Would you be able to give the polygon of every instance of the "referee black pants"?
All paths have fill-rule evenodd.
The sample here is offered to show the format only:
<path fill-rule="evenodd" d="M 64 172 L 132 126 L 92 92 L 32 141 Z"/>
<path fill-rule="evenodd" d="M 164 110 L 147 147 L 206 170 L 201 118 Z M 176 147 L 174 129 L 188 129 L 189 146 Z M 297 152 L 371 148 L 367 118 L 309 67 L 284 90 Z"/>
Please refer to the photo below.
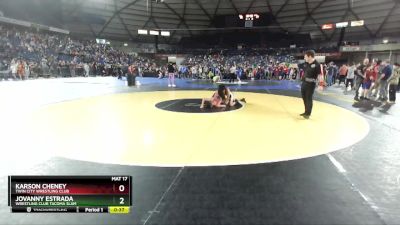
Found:
<path fill-rule="evenodd" d="M 234 73 L 230 73 L 229 76 L 229 83 L 234 82 L 236 78 L 236 74 Z"/>
<path fill-rule="evenodd" d="M 400 77 L 399 80 L 397 87 L 397 91 L 400 91 Z"/>
<path fill-rule="evenodd" d="M 355 92 L 355 98 L 358 98 L 359 96 L 359 90 L 362 85 L 362 84 L 364 80 L 364 79 L 358 76 L 354 79 L 356 79 Z"/>
<path fill-rule="evenodd" d="M 307 115 L 311 115 L 313 104 L 313 95 L 315 90 L 316 84 L 313 82 L 308 82 L 304 81 L 302 84 L 301 89 L 302 98 L 304 103 L 305 108 L 305 112 L 303 112 Z"/>
<path fill-rule="evenodd" d="M 396 101 L 396 96 L 397 86 L 399 85 L 394 84 L 390 84 L 389 87 L 389 101 L 394 102 Z"/>

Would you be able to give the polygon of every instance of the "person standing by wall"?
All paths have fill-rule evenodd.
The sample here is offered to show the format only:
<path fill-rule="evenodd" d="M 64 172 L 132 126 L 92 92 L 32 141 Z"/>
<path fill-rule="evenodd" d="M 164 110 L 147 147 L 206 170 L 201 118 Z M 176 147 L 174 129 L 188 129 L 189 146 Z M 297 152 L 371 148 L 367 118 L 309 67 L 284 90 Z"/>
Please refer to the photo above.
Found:
<path fill-rule="evenodd" d="M 365 70 L 365 77 L 363 81 L 362 88 L 363 90 L 362 95 L 360 98 L 360 99 L 365 100 L 369 100 L 370 87 L 371 87 L 373 82 L 377 79 L 378 70 L 376 66 L 376 62 L 371 63 L 373 64 L 367 66 Z"/>
<path fill-rule="evenodd" d="M 392 68 L 390 64 L 389 65 L 389 60 L 384 60 L 382 63 L 383 67 L 382 74 L 381 72 L 381 77 L 379 95 L 379 100 L 383 102 L 386 102 L 388 98 L 388 81 L 389 79 L 392 75 Z"/>
<path fill-rule="evenodd" d="M 348 71 L 348 68 L 346 64 L 344 64 L 340 67 L 339 72 L 339 84 L 338 84 L 340 87 L 341 82 L 345 83 L 345 79 Z"/>
<path fill-rule="evenodd" d="M 350 85 L 351 89 L 353 88 L 354 84 L 355 73 L 356 67 L 354 62 L 350 64 L 350 67 L 348 67 L 348 70 L 346 78 L 345 88 L 347 88 L 344 90 L 347 90 L 349 83 L 351 83 Z"/>
<path fill-rule="evenodd" d="M 230 71 L 229 76 L 229 83 L 234 82 L 237 76 L 236 75 L 236 66 L 234 65 L 232 65 L 229 70 Z"/>
<path fill-rule="evenodd" d="M 337 69 L 334 63 L 332 62 L 330 62 L 329 67 L 327 69 L 327 85 L 328 87 L 333 85 L 335 81 L 335 76 L 337 72 Z"/>
<path fill-rule="evenodd" d="M 14 80 L 18 79 L 16 77 L 18 69 L 18 64 L 17 60 L 12 59 L 14 60 L 11 61 L 10 68 L 10 69 Z"/>
<path fill-rule="evenodd" d="M 198 71 L 197 69 L 197 65 L 194 65 L 191 67 L 192 79 L 197 79 L 197 75 Z"/>
<path fill-rule="evenodd" d="M 175 82 L 175 75 L 176 71 L 174 65 L 171 63 L 169 63 L 167 68 L 168 72 L 168 87 L 176 87 Z"/>
<path fill-rule="evenodd" d="M 128 71 L 127 80 L 128 86 L 134 86 L 136 85 L 136 81 L 135 80 L 138 73 L 137 68 L 134 64 L 132 64 L 128 67 Z"/>
<path fill-rule="evenodd" d="M 25 71 L 24 63 L 21 59 L 18 64 L 17 71 L 18 75 L 21 81 L 22 80 L 24 79 Z"/>
<path fill-rule="evenodd" d="M 391 77 L 390 77 L 388 81 L 389 85 L 389 104 L 394 104 L 396 100 L 396 93 L 398 86 L 398 82 L 400 78 L 400 65 L 399 63 L 395 63 L 393 67 L 393 73 Z"/>
<path fill-rule="evenodd" d="M 27 79 L 28 81 L 30 74 L 30 67 L 29 62 L 25 61 L 24 64 L 25 73 L 24 73 L 26 81 Z"/>
<path fill-rule="evenodd" d="M 76 67 L 75 63 L 72 61 L 71 60 L 70 67 L 70 73 L 71 77 L 75 77 L 76 73 L 75 74 L 76 70 L 75 72 Z"/>
<path fill-rule="evenodd" d="M 380 79 L 381 81 L 380 75 L 382 72 L 383 67 L 382 64 L 381 66 L 382 62 L 381 60 L 376 60 L 376 65 L 375 65 L 377 72 L 378 70 L 377 77 L 377 78 L 373 83 L 370 89 L 370 93 L 373 93 L 372 97 L 377 97 L 380 85 Z"/>
<path fill-rule="evenodd" d="M 89 63 L 84 63 L 84 65 L 85 77 L 89 77 L 90 69 L 89 65 L 87 64 Z"/>
<path fill-rule="evenodd" d="M 355 88 L 355 95 L 354 100 L 359 101 L 359 90 L 362 84 L 363 88 L 362 97 L 366 97 L 365 95 L 367 94 L 369 89 L 371 85 L 372 79 L 371 81 L 370 77 L 367 77 L 366 70 L 370 67 L 369 64 L 369 59 L 367 58 L 365 58 L 362 65 L 358 66 L 356 71 L 355 74 L 356 83 Z"/>

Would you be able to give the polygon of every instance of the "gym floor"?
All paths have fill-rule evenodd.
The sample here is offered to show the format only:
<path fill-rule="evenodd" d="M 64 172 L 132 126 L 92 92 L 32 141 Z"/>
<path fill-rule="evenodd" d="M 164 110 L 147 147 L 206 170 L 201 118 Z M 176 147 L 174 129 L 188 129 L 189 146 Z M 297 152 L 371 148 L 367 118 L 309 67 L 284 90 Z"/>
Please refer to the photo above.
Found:
<path fill-rule="evenodd" d="M 400 131 L 400 110 L 398 105 L 386 106 L 374 101 L 353 102 L 354 92 L 345 92 L 343 87 L 334 86 L 315 94 L 313 115 L 308 121 L 297 115 L 304 111 L 300 93 L 300 84 L 294 81 L 246 81 L 249 83 L 228 85 L 237 98 L 246 98 L 246 103 L 228 110 L 216 111 L 199 109 L 200 100 L 211 96 L 218 86 L 206 81 L 176 80 L 177 88 L 168 88 L 166 79 L 139 78 L 140 86 L 127 88 L 125 82 L 111 77 L 92 77 L 88 78 L 69 78 L 0 82 L 0 147 L 2 154 L 0 161 L 0 197 L 4 200 L 0 209 L 0 224 L 256 224 L 400 224 L 400 149 L 398 142 Z M 94 214 L 11 214 L 7 204 L 7 175 L 131 175 L 133 179 L 133 206 L 129 215 Z"/>

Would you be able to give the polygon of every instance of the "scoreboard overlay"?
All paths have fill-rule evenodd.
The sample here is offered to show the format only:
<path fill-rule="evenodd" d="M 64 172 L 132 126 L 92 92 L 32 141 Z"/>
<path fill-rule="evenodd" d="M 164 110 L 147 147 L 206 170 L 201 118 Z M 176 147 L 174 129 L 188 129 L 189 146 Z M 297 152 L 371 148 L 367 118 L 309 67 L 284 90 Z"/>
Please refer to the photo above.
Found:
<path fill-rule="evenodd" d="M 131 176 L 8 176 L 8 205 L 13 213 L 122 213 L 129 213 L 132 202 L 131 192 L 132 182 Z"/>

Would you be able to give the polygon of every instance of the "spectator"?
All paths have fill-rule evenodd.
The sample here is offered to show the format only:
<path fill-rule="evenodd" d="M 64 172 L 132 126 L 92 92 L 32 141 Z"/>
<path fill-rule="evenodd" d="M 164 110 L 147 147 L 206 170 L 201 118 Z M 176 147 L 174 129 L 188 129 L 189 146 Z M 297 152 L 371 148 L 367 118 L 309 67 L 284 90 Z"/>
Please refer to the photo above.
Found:
<path fill-rule="evenodd" d="M 373 62 L 371 65 L 365 64 L 370 61 L 367 59 L 364 60 L 364 65 L 365 67 L 359 69 L 361 72 L 364 71 L 362 74 L 364 74 L 363 76 L 363 80 L 362 87 L 363 91 L 362 94 L 361 99 L 369 100 L 368 95 L 369 97 L 369 91 L 372 84 L 377 78 L 377 73 L 378 73 L 376 65 L 376 62 Z M 358 100 L 358 90 L 356 87 L 356 93 L 355 100 Z"/>
<path fill-rule="evenodd" d="M 380 85 L 379 96 L 379 100 L 383 102 L 386 102 L 388 97 L 388 81 L 392 74 L 392 68 L 389 63 L 389 60 L 386 60 L 382 62 L 383 69 L 380 76 Z"/>
<path fill-rule="evenodd" d="M 18 64 L 16 60 L 13 59 L 11 62 L 11 63 L 10 67 L 13 78 L 14 80 L 18 79 L 16 77 L 18 68 Z"/>
<path fill-rule="evenodd" d="M 356 67 L 354 62 L 350 64 L 350 67 L 348 67 L 348 72 L 347 72 L 345 88 L 347 89 L 349 84 L 350 83 L 351 83 L 350 85 L 351 89 L 353 88 L 354 84 L 355 73 Z"/>
<path fill-rule="evenodd" d="M 89 63 L 84 63 L 84 69 L 86 78 L 87 77 L 89 77 L 90 73 L 90 68 L 88 64 Z"/>
<path fill-rule="evenodd" d="M 346 64 L 344 64 L 340 67 L 339 72 L 339 82 L 338 86 L 340 86 L 341 82 L 345 83 L 345 79 L 347 75 L 348 68 Z"/>
<path fill-rule="evenodd" d="M 20 79 L 20 80 L 24 80 L 25 72 L 24 61 L 22 60 L 21 59 L 18 63 L 17 69 L 17 73 Z"/>
<path fill-rule="evenodd" d="M 393 75 L 388 79 L 389 87 L 389 102 L 390 104 L 394 104 L 396 100 L 396 93 L 399 77 L 400 79 L 400 67 L 399 63 L 395 63 L 393 67 Z"/>
<path fill-rule="evenodd" d="M 327 69 L 327 86 L 332 86 L 335 82 L 337 72 L 337 68 L 335 64 L 332 62 L 331 61 Z"/>

